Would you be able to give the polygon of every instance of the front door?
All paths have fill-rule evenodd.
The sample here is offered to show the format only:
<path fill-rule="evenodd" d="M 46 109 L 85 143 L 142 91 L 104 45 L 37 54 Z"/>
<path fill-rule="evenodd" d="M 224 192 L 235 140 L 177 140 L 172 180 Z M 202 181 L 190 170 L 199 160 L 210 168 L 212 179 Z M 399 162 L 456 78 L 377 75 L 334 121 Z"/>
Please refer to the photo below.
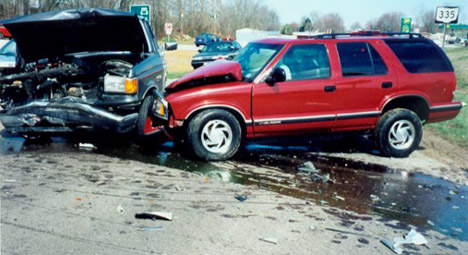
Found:
<path fill-rule="evenodd" d="M 252 106 L 252 114 L 254 122 L 254 131 L 256 137 L 271 135 L 294 135 L 312 131 L 318 129 L 328 129 L 332 128 L 335 121 L 335 113 L 333 105 L 335 88 L 331 77 L 330 64 L 327 48 L 325 44 L 314 43 L 316 44 L 292 45 L 275 66 L 275 68 L 282 68 L 286 74 L 286 81 L 270 85 L 264 82 L 253 85 Z"/>

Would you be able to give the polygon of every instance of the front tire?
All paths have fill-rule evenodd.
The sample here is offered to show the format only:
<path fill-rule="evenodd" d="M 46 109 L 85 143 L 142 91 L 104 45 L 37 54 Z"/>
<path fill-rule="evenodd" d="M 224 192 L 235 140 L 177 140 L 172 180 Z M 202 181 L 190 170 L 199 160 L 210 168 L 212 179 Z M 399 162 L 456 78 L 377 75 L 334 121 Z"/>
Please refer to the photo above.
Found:
<path fill-rule="evenodd" d="M 423 133 L 421 120 L 419 118 L 414 112 L 406 109 L 396 108 L 398 109 L 393 109 L 387 112 L 380 118 L 375 131 L 376 143 L 382 154 L 386 156 L 401 158 L 409 156 L 419 145 L 421 141 Z"/>
<path fill-rule="evenodd" d="M 196 115 L 190 122 L 187 129 L 187 140 L 188 144 L 199 158 L 209 161 L 227 160 L 236 154 L 241 144 L 242 133 L 239 121 L 230 113 L 224 110 L 216 109 L 212 109 L 210 110 L 206 110 Z"/>

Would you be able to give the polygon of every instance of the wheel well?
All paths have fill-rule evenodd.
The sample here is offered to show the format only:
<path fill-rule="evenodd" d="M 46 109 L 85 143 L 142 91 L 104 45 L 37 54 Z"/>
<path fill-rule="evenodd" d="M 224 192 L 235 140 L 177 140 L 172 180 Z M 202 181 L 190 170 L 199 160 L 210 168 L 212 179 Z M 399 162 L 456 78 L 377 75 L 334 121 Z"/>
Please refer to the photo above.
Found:
<path fill-rule="evenodd" d="M 186 127 L 191 120 L 192 119 L 199 113 L 206 110 L 210 110 L 217 109 L 224 110 L 232 114 L 238 121 L 241 127 L 243 136 L 245 136 L 246 132 L 246 124 L 244 119 L 242 115 L 238 112 L 237 111 L 227 107 L 213 107 L 211 108 L 205 108 L 197 110 L 190 114 L 190 115 L 184 122 L 184 127 Z"/>
<path fill-rule="evenodd" d="M 427 120 L 429 113 L 429 106 L 427 102 L 424 98 L 417 96 L 404 96 L 406 97 L 401 97 L 393 99 L 388 103 L 385 106 L 382 111 L 382 115 L 383 114 L 388 111 L 397 108 L 402 108 L 410 110 L 416 113 L 421 120 L 422 121 Z"/>

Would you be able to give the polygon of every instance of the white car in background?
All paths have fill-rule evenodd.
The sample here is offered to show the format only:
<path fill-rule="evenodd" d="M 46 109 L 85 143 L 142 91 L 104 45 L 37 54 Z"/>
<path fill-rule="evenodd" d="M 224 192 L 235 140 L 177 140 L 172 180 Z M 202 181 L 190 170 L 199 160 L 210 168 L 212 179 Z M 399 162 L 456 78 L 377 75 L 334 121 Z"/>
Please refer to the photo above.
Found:
<path fill-rule="evenodd" d="M 0 48 L 0 70 L 2 69 L 11 68 L 15 68 L 16 66 L 16 44 L 14 40 L 10 40 Z"/>

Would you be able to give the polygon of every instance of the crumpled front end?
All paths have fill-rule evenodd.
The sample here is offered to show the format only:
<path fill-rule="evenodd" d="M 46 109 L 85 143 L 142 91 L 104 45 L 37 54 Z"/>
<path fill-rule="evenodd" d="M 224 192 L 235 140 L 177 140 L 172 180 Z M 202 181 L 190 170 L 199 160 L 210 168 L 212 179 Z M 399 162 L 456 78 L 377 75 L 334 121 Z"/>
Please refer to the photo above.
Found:
<path fill-rule="evenodd" d="M 133 129 L 138 118 L 138 113 L 134 113 L 123 116 L 117 115 L 89 105 L 85 101 L 78 98 L 66 97 L 58 100 L 48 101 L 34 101 L 20 106 L 12 107 L 0 114 L 0 120 L 8 132 L 15 133 L 55 132 L 71 132 L 77 129 L 96 128 L 115 131 L 119 133 L 126 133 Z"/>

